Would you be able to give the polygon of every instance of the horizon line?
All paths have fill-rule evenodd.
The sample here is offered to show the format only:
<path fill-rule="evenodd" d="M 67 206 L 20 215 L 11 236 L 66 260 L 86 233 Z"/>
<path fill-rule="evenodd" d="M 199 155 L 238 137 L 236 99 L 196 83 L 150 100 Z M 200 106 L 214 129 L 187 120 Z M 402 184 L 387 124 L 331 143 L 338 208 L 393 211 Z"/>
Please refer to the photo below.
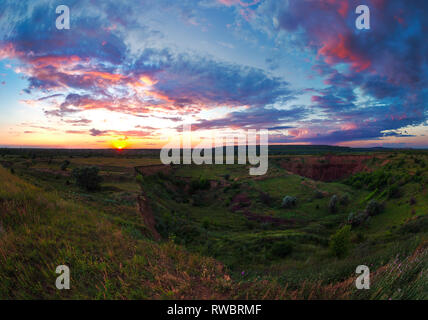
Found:
<path fill-rule="evenodd" d="M 359 149 L 387 149 L 392 150 L 396 149 L 405 150 L 414 150 L 412 149 L 421 150 L 428 150 L 428 146 L 393 146 L 389 147 L 379 146 L 371 146 L 373 147 L 366 146 L 356 147 L 335 145 L 321 144 L 268 144 L 268 147 L 327 147 L 336 148 Z M 0 149 L 26 149 L 49 150 L 112 150 L 116 151 L 137 150 L 162 150 L 162 148 L 125 148 L 121 149 L 113 148 L 84 148 L 74 147 L 70 148 L 58 147 L 49 147 L 27 146 L 0 146 Z M 177 148 L 170 148 L 175 149 L 186 150 L 190 148 L 183 148 L 179 147 Z M 215 149 L 220 147 L 205 148 L 208 149 Z M 234 145 L 234 147 L 238 147 L 243 145 Z M 256 147 L 260 147 L 262 145 L 256 145 Z M 228 146 L 221 146 L 224 148 Z M 196 149 L 192 147 L 191 150 Z M 244 145 L 247 147 L 250 145 Z"/>

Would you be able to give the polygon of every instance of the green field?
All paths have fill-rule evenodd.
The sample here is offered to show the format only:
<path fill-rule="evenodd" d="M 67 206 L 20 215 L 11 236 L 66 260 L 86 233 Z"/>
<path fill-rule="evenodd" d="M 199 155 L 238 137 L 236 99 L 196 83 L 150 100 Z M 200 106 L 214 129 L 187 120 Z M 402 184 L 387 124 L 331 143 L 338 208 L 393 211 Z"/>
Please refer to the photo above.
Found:
<path fill-rule="evenodd" d="M 0 299 L 74 299 L 79 298 L 102 299 L 168 299 L 172 298 L 235 299 L 428 299 L 428 153 L 424 151 L 400 150 L 367 151 L 358 149 L 352 155 L 373 155 L 373 159 L 361 161 L 364 170 L 347 174 L 333 181 L 319 181 L 282 169 L 283 161 L 300 161 L 302 165 L 325 164 L 325 160 L 313 161 L 312 157 L 333 153 L 336 157 L 350 152 L 342 150 L 273 148 L 267 174 L 260 177 L 248 175 L 248 165 L 176 165 L 168 172 L 140 172 L 134 168 L 159 164 L 158 157 L 151 153 L 109 154 L 104 152 L 28 150 L 14 153 L 11 149 L 0 150 L 0 207 Z M 89 191 L 76 184 L 72 169 L 97 166 L 103 182 L 96 191 Z M 55 288 L 55 267 L 62 264 L 69 265 L 71 272 L 72 290 L 60 291 Z M 359 265 L 369 265 L 373 279 L 371 290 L 356 290 L 355 285 L 355 268 Z M 282 205 L 286 196 L 295 200 L 292 204 Z"/>

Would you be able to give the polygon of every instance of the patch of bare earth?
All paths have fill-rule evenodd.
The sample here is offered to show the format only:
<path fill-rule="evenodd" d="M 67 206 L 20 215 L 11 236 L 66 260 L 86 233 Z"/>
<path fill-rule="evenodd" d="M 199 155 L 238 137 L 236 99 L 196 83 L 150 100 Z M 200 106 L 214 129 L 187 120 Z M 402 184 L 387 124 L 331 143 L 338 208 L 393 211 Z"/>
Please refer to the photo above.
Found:
<path fill-rule="evenodd" d="M 154 215 L 149 202 L 145 194 L 143 192 L 142 194 L 138 196 L 137 200 L 138 206 L 138 210 L 143 218 L 144 224 L 150 232 L 152 236 L 155 240 L 160 240 L 161 238 L 155 227 L 156 224 L 155 221 Z"/>
<path fill-rule="evenodd" d="M 281 161 L 280 166 L 284 169 L 295 174 L 315 180 L 318 180 L 328 182 L 338 180 L 359 172 L 370 170 L 366 164 L 368 160 L 369 160 L 375 157 L 372 155 L 328 155 L 324 156 L 295 156 L 288 158 L 288 161 Z"/>
<path fill-rule="evenodd" d="M 274 217 L 269 215 L 261 214 L 257 214 L 250 211 L 251 201 L 249 197 L 246 193 L 242 193 L 237 195 L 233 198 L 231 207 L 231 211 L 234 212 L 241 210 L 243 210 L 245 217 L 249 220 L 255 221 L 261 223 L 270 223 L 277 226 L 282 225 L 294 225 L 296 220 Z"/>

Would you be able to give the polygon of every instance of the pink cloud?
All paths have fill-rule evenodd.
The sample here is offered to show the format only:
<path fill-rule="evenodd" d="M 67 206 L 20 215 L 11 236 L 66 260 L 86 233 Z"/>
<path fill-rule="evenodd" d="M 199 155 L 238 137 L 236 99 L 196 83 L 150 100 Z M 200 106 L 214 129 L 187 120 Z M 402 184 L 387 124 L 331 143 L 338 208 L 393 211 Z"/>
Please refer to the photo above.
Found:
<path fill-rule="evenodd" d="M 254 0 L 251 2 L 246 2 L 239 0 L 218 0 L 218 2 L 226 6 L 234 6 L 238 5 L 243 7 L 247 7 L 255 5 L 259 3 L 261 1 L 259 0 Z"/>
<path fill-rule="evenodd" d="M 325 62 L 329 64 L 334 64 L 340 61 L 345 61 L 350 62 L 352 66 L 355 70 L 359 72 L 365 70 L 371 66 L 371 61 L 367 59 L 360 54 L 352 50 L 350 46 L 350 36 L 345 34 L 339 34 L 338 37 L 331 37 L 324 41 L 321 48 L 318 51 L 318 55 L 323 55 L 325 58 Z"/>

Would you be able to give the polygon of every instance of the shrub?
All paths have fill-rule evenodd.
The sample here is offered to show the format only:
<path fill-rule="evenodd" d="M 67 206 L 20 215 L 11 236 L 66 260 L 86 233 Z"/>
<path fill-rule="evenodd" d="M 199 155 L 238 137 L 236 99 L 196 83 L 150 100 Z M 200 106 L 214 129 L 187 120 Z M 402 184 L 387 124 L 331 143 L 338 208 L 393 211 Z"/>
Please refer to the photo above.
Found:
<path fill-rule="evenodd" d="M 394 185 L 389 186 L 387 190 L 388 198 L 399 198 L 400 196 L 400 190 L 397 184 L 392 184 Z"/>
<path fill-rule="evenodd" d="M 338 200 L 336 195 L 333 195 L 330 200 L 329 205 L 329 209 L 330 213 L 335 213 L 337 210 L 337 204 Z"/>
<path fill-rule="evenodd" d="M 65 160 L 62 164 L 61 166 L 61 170 L 64 171 L 66 171 L 69 165 L 70 165 L 70 161 L 69 160 Z"/>
<path fill-rule="evenodd" d="M 367 218 L 367 214 L 364 212 L 351 212 L 348 216 L 347 223 L 353 226 L 354 227 L 361 225 L 365 222 Z"/>
<path fill-rule="evenodd" d="M 373 172 L 361 172 L 354 175 L 346 179 L 345 183 L 359 189 L 364 187 L 369 190 L 382 189 L 386 187 L 394 179 L 391 172 L 388 172 L 384 170 L 381 170 Z"/>
<path fill-rule="evenodd" d="M 351 226 L 347 225 L 346 225 L 341 228 L 333 235 L 331 236 L 329 245 L 331 253 L 335 256 L 339 258 L 343 258 L 344 257 L 348 254 L 350 247 Z"/>
<path fill-rule="evenodd" d="M 197 180 L 193 180 L 191 183 L 191 191 L 194 192 L 200 190 L 206 190 L 210 189 L 210 181 L 206 179 L 201 177 Z"/>
<path fill-rule="evenodd" d="M 281 207 L 286 208 L 290 208 L 296 205 L 297 199 L 296 197 L 290 196 L 288 196 L 288 195 L 284 197 L 282 201 Z"/>
<path fill-rule="evenodd" d="M 350 200 L 349 195 L 347 194 L 343 194 L 345 195 L 342 195 L 340 199 L 340 203 L 343 205 L 345 205 L 349 204 Z"/>
<path fill-rule="evenodd" d="M 371 200 L 367 205 L 365 211 L 368 216 L 374 216 L 379 214 L 382 212 L 383 208 L 382 204 L 379 203 L 375 200 Z"/>
<path fill-rule="evenodd" d="M 102 179 L 99 175 L 99 168 L 94 166 L 93 167 L 75 168 L 72 173 L 72 175 L 75 180 L 77 185 L 82 188 L 86 189 L 88 191 L 95 191 L 100 189 L 100 184 L 102 180 Z"/>
<path fill-rule="evenodd" d="M 291 242 L 287 241 L 280 241 L 274 243 L 271 249 L 271 254 L 275 257 L 280 257 L 282 258 L 287 256 L 292 253 L 293 249 L 293 245 Z"/>
<path fill-rule="evenodd" d="M 144 182 L 143 176 L 141 174 L 137 174 L 136 179 L 137 182 L 141 184 Z"/>

